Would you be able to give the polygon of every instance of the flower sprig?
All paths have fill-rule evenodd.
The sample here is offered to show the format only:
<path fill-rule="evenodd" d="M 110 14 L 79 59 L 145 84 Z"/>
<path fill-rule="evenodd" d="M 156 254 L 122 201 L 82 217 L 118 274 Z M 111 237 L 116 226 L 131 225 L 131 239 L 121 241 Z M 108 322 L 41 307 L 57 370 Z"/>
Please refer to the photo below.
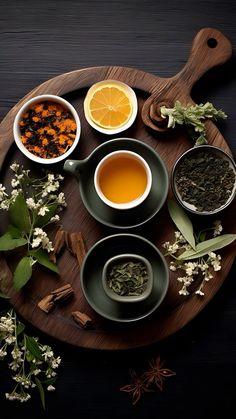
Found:
<path fill-rule="evenodd" d="M 168 201 L 168 208 L 172 219 L 179 230 L 174 233 L 175 234 L 173 242 L 166 241 L 163 245 L 166 251 L 165 256 L 170 256 L 172 259 L 169 266 L 170 270 L 181 272 L 181 275 L 177 277 L 177 281 L 181 284 L 181 288 L 178 294 L 186 296 L 190 294 L 189 287 L 197 280 L 199 284 L 194 294 L 204 296 L 203 286 L 214 277 L 214 272 L 221 270 L 221 255 L 214 252 L 232 243 L 236 238 L 236 234 L 221 234 L 223 229 L 220 221 L 218 220 L 213 223 L 213 226 L 201 231 L 197 234 L 194 234 L 192 222 L 180 206 L 173 201 Z M 208 239 L 206 235 L 212 233 L 213 238 Z"/>
<path fill-rule="evenodd" d="M 10 194 L 7 193 L 6 187 L 0 184 L 0 209 L 8 211 L 9 215 L 9 224 L 6 231 L 0 238 L 0 251 L 7 251 L 24 246 L 26 252 L 19 262 L 15 270 L 13 277 L 13 282 L 16 289 L 22 288 L 28 281 L 31 278 L 33 265 L 39 263 L 58 274 L 57 266 L 50 261 L 48 254 L 53 250 L 52 243 L 44 229 L 50 224 L 56 222 L 60 219 L 58 214 L 66 205 L 64 193 L 59 191 L 60 183 L 63 179 L 62 175 L 57 175 L 50 173 L 39 179 L 31 176 L 30 170 L 26 170 L 17 163 L 13 163 L 10 167 L 14 175 L 11 181 L 12 190 Z"/>
<path fill-rule="evenodd" d="M 38 338 L 29 336 L 24 332 L 25 326 L 19 320 L 14 310 L 10 309 L 5 314 L 0 317 L 0 360 L 7 358 L 9 368 L 12 374 L 12 378 L 16 383 L 12 391 L 5 394 L 7 400 L 24 402 L 28 401 L 31 397 L 30 391 L 34 388 L 38 389 L 43 407 L 45 409 L 45 390 L 50 391 L 55 390 L 54 384 L 56 380 L 57 374 L 55 370 L 59 367 L 61 360 L 59 356 L 55 357 L 51 347 L 47 345 L 42 345 L 38 340 Z"/>

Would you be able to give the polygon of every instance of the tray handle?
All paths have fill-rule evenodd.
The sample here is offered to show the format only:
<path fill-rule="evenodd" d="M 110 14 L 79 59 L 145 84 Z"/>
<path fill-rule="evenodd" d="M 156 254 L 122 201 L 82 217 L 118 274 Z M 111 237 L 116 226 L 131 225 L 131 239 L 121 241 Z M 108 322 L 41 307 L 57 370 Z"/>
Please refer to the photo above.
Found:
<path fill-rule="evenodd" d="M 188 89 L 189 93 L 197 80 L 199 80 L 202 75 L 212 68 L 216 66 L 224 64 L 232 55 L 232 47 L 231 43 L 228 38 L 224 36 L 221 32 L 213 28 L 202 28 L 197 34 L 194 38 L 191 50 L 190 55 L 186 64 L 184 67 L 174 78 L 178 78 L 183 81 L 186 85 Z"/>
<path fill-rule="evenodd" d="M 191 51 L 187 62 L 181 71 L 171 78 L 159 80 L 153 89 L 153 93 L 146 101 L 143 106 L 142 113 L 142 117 L 144 124 L 156 131 L 162 132 L 167 130 L 167 121 L 162 118 L 160 114 L 160 107 L 164 105 L 168 107 L 173 107 L 175 100 L 179 100 L 185 103 L 194 103 L 190 96 L 191 90 L 193 86 L 200 77 L 210 69 L 226 62 L 232 56 L 232 46 L 230 41 L 219 31 L 213 28 L 203 28 L 198 32 L 193 41 Z"/>

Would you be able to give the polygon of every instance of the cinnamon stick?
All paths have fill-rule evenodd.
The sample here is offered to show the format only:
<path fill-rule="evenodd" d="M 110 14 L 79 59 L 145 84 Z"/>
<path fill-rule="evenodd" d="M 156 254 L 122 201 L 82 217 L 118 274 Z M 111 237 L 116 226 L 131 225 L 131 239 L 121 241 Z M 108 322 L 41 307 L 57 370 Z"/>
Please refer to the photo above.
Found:
<path fill-rule="evenodd" d="M 56 263 L 56 256 L 59 255 L 59 254 L 65 245 L 66 244 L 65 240 L 65 236 L 66 232 L 60 228 L 61 229 L 58 229 L 55 235 L 53 242 L 53 249 L 54 249 L 50 254 L 50 258 L 52 261 L 52 262 Z"/>
<path fill-rule="evenodd" d="M 79 311 L 75 311 L 71 313 L 71 314 L 75 322 L 81 326 L 82 328 L 87 329 L 92 327 L 92 319 L 85 313 Z"/>
<path fill-rule="evenodd" d="M 70 233 L 66 232 L 65 237 L 66 244 L 68 249 L 77 259 L 79 266 L 81 266 L 83 261 L 86 254 L 86 249 L 84 240 L 82 235 L 81 232 L 74 232 Z"/>
<path fill-rule="evenodd" d="M 38 307 L 43 311 L 48 314 L 54 307 L 57 302 L 64 301 L 70 298 L 74 293 L 74 291 L 70 284 L 67 284 L 63 286 L 50 292 L 50 294 L 46 295 L 43 299 L 38 302 Z"/>
<path fill-rule="evenodd" d="M 55 304 L 53 300 L 53 296 L 50 294 L 48 295 L 46 295 L 43 299 L 39 301 L 38 306 L 40 309 L 46 313 L 48 313 L 53 309 Z"/>

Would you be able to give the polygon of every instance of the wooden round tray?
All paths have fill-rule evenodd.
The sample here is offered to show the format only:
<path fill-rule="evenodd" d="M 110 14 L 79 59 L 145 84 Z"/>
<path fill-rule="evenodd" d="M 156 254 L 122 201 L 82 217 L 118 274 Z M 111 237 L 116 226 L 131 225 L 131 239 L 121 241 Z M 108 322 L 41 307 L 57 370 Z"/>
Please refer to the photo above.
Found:
<path fill-rule="evenodd" d="M 100 67 L 83 69 L 60 75 L 40 85 L 23 98 L 7 115 L 0 125 L 0 152 L 1 182 L 9 185 L 11 176 L 9 166 L 14 160 L 39 173 L 41 168 L 36 167 L 19 152 L 13 143 L 12 127 L 14 118 L 21 105 L 31 97 L 45 93 L 63 96 L 75 106 L 81 119 L 82 133 L 79 145 L 71 158 L 84 160 L 96 146 L 110 138 L 94 131 L 85 120 L 83 110 L 83 102 L 87 90 L 93 83 L 106 79 L 116 79 L 126 83 L 135 89 L 138 99 L 138 116 L 132 127 L 121 136 L 139 139 L 155 149 L 164 161 L 169 172 L 179 155 L 193 145 L 183 130 L 166 131 L 158 123 L 158 107 L 160 103 L 172 103 L 177 99 L 184 103 L 193 103 L 190 94 L 193 85 L 207 70 L 228 60 L 232 52 L 231 43 L 218 31 L 211 28 L 204 28 L 195 37 L 189 59 L 184 67 L 176 76 L 166 79 L 135 69 L 122 67 Z M 67 251 L 63 253 L 58 262 L 60 277 L 41 268 L 35 270 L 32 278 L 25 288 L 17 294 L 12 288 L 9 292 L 12 304 L 18 313 L 40 330 L 58 339 L 80 347 L 102 349 L 125 349 L 143 346 L 160 340 L 172 334 L 184 326 L 202 310 L 221 287 L 228 274 L 234 259 L 236 245 L 230 245 L 222 251 L 222 268 L 205 287 L 205 295 L 202 299 L 193 293 L 186 298 L 178 295 L 179 286 L 174 273 L 170 273 L 170 283 L 167 295 L 160 308 L 146 319 L 128 325 L 109 321 L 96 314 L 88 304 L 83 296 L 80 284 L 80 272 L 75 258 Z M 119 231 L 106 227 L 94 220 L 86 210 L 81 200 L 77 180 L 66 175 L 63 187 L 68 206 L 62 215 L 61 221 L 64 229 L 71 231 L 81 231 L 88 249 L 101 238 Z M 163 243 L 173 237 L 174 227 L 165 205 L 159 214 L 141 228 L 130 229 L 129 232 L 147 237 L 161 250 Z M 38 309 L 37 303 L 47 294 L 66 283 L 71 283 L 76 295 L 69 303 L 57 306 L 49 315 Z M 216 126 L 208 120 L 206 124 L 209 143 L 220 147 L 231 155 L 229 147 Z M 1 255 L 0 262 L 1 275 L 10 278 L 17 259 L 16 251 Z M 94 328 L 90 330 L 81 329 L 72 319 L 71 312 L 76 310 L 87 313 L 94 321 Z M 221 216 L 225 233 L 236 231 L 235 202 Z M 6 214 L 1 214 L 2 234 L 7 221 Z M 52 170 L 63 172 L 62 165 L 52 166 Z"/>

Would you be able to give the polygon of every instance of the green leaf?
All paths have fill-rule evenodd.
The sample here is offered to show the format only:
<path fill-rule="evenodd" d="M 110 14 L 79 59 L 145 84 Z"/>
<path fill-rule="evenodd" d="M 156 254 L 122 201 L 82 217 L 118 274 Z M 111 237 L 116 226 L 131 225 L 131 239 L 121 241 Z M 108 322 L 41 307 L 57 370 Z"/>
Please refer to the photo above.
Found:
<path fill-rule="evenodd" d="M 58 207 L 58 204 L 53 204 L 49 206 L 48 205 L 49 210 L 50 211 L 46 212 L 44 216 L 38 216 L 35 223 L 35 226 L 38 227 L 42 228 L 43 227 L 50 222 L 51 219 L 55 214 Z"/>
<path fill-rule="evenodd" d="M 35 382 L 37 386 L 40 396 L 40 397 L 42 404 L 44 411 L 45 409 L 45 393 L 42 385 L 40 380 L 36 377 L 35 378 Z"/>
<path fill-rule="evenodd" d="M 193 228 L 191 220 L 189 218 L 184 211 L 175 201 L 169 199 L 168 204 L 168 209 L 171 217 L 173 221 L 186 240 L 191 246 L 194 250 L 196 247 L 195 240 L 193 232 Z"/>
<path fill-rule="evenodd" d="M 236 238 L 236 234 L 224 234 L 224 235 L 213 238 L 200 243 L 197 245 L 195 251 L 193 250 L 187 250 L 181 254 L 178 258 L 180 260 L 195 259 L 203 256 L 211 252 L 213 252 L 222 248 L 228 245 L 233 242 Z"/>
<path fill-rule="evenodd" d="M 34 356 L 34 358 L 41 360 L 43 359 L 41 353 L 40 348 L 37 342 L 34 338 L 27 335 L 24 335 L 26 348 L 27 348 L 30 353 Z"/>
<path fill-rule="evenodd" d="M 10 297 L 9 297 L 5 294 L 1 292 L 0 293 L 0 298 L 6 299 L 10 299 Z"/>
<path fill-rule="evenodd" d="M 7 230 L 7 231 L 10 235 L 12 238 L 17 239 L 15 238 L 20 238 L 22 237 L 22 233 L 19 229 L 15 227 L 10 224 L 9 223 Z"/>
<path fill-rule="evenodd" d="M 7 232 L 2 236 L 0 238 L 0 251 L 2 251 L 11 250 L 24 245 L 28 242 L 27 241 L 24 237 L 18 238 L 12 238 L 11 234 L 8 232 Z"/>
<path fill-rule="evenodd" d="M 29 213 L 26 202 L 24 198 L 23 194 L 18 194 L 18 195 L 15 200 L 10 206 L 9 211 L 10 221 L 12 225 L 16 227 L 23 232 L 27 232 L 26 233 L 30 231 L 30 218 Z"/>
<path fill-rule="evenodd" d="M 59 273 L 58 268 L 54 263 L 50 260 L 47 252 L 41 249 L 38 250 L 30 252 L 31 255 L 42 265 L 46 267 L 56 273 Z"/>
<path fill-rule="evenodd" d="M 19 290 L 20 289 L 26 284 L 31 277 L 32 276 L 32 272 L 31 257 L 27 256 L 26 256 L 21 259 L 16 268 L 13 277 L 13 281 L 15 289 Z"/>
<path fill-rule="evenodd" d="M 203 231 L 199 234 L 198 238 L 199 239 L 196 241 L 201 242 L 205 241 L 206 237 L 206 233 L 207 232 Z"/>
<path fill-rule="evenodd" d="M 17 325 L 16 330 L 17 337 L 18 336 L 24 331 L 25 327 L 26 326 L 22 323 L 20 321 Z"/>

